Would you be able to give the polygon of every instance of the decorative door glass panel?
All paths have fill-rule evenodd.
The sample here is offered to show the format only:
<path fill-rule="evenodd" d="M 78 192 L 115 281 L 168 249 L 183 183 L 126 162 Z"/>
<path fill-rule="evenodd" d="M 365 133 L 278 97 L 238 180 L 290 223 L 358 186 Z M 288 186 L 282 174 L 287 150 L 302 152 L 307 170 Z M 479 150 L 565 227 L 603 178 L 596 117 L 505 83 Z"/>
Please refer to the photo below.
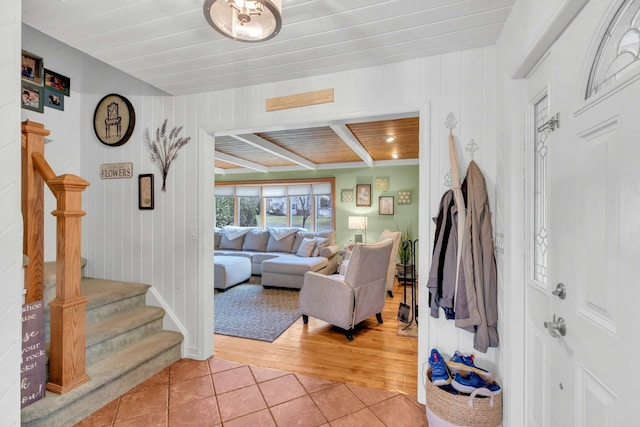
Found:
<path fill-rule="evenodd" d="M 585 100 L 626 76 L 640 72 L 640 0 L 625 0 L 617 11 L 604 34 L 599 46 L 590 72 Z"/>
<path fill-rule="evenodd" d="M 535 131 L 533 161 L 534 186 L 533 191 L 533 210 L 532 214 L 533 220 L 533 270 L 533 278 L 536 282 L 547 285 L 547 251 L 548 247 L 547 218 L 547 167 L 548 139 L 549 129 L 544 126 L 549 121 L 549 114 L 548 95 L 545 95 L 534 104 L 534 115 Z"/>

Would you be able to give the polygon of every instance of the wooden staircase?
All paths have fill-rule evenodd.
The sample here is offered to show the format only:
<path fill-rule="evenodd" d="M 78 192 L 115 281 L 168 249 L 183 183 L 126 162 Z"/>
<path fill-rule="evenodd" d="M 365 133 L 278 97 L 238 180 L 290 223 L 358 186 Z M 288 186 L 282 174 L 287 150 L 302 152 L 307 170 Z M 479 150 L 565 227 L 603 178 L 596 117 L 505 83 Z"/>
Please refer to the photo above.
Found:
<path fill-rule="evenodd" d="M 22 123 L 22 205 L 24 236 L 24 253 L 29 262 L 25 265 L 25 298 L 27 303 L 44 301 L 46 307 L 45 322 L 47 373 L 46 396 L 23 409 L 21 414 L 23 426 L 70 426 L 181 358 L 182 334 L 163 330 L 162 326 L 165 313 L 162 308 L 147 306 L 145 302 L 148 285 L 83 277 L 85 261 L 80 258 L 81 217 L 86 213 L 82 211 L 81 194 L 90 183 L 75 175 L 56 175 L 44 158 L 44 137 L 50 133 L 42 124 L 27 121 Z M 43 188 L 46 183 L 57 200 L 57 209 L 51 213 L 56 217 L 56 262 L 44 264 L 44 199 Z"/>
<path fill-rule="evenodd" d="M 86 356 L 86 373 L 92 380 L 65 394 L 47 393 L 45 397 L 22 410 L 22 426 L 71 426 L 179 359 L 181 355 L 182 334 L 161 329 L 164 309 L 145 305 L 145 296 L 149 285 L 82 277 L 82 296 L 88 298 L 86 316 L 87 333 Z M 55 264 L 45 262 L 45 303 L 55 287 Z M 45 327 L 48 336 L 48 323 Z"/>

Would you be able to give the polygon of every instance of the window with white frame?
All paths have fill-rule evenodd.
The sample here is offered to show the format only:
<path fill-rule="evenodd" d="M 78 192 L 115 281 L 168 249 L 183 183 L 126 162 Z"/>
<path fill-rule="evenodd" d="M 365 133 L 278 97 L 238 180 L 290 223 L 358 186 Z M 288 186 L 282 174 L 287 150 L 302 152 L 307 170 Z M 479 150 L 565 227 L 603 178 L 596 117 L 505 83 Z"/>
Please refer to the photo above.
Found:
<path fill-rule="evenodd" d="M 264 181 L 260 183 L 243 184 L 242 182 L 228 182 L 216 184 L 215 189 L 216 213 L 216 227 L 222 227 L 226 225 L 269 227 L 298 227 L 318 231 L 335 229 L 334 212 L 334 178 L 305 181 Z"/>

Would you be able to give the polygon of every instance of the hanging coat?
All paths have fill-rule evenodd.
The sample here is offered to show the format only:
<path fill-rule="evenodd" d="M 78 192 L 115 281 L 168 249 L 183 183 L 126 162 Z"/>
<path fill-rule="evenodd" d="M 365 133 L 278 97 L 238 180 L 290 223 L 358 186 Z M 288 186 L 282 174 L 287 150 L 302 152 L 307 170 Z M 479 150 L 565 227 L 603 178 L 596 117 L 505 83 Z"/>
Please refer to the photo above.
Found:
<path fill-rule="evenodd" d="M 447 319 L 454 319 L 454 299 L 456 283 L 457 248 L 458 242 L 457 229 L 457 210 L 454 200 L 454 194 L 452 190 L 448 190 L 441 198 L 438 216 L 434 219 L 436 226 L 433 254 L 427 286 L 429 290 L 429 303 L 432 317 L 439 318 L 439 308 L 443 308 Z M 463 277 L 460 283 L 464 283 Z"/>
<path fill-rule="evenodd" d="M 489 347 L 497 347 L 499 343 L 497 328 L 498 315 L 497 310 L 497 274 L 491 220 L 491 214 L 484 176 L 473 159 L 469 165 L 463 187 L 466 192 L 466 216 L 461 251 L 461 268 L 464 275 L 464 282 L 460 282 L 455 302 L 455 325 L 475 333 L 474 340 L 474 349 L 485 353 Z"/>

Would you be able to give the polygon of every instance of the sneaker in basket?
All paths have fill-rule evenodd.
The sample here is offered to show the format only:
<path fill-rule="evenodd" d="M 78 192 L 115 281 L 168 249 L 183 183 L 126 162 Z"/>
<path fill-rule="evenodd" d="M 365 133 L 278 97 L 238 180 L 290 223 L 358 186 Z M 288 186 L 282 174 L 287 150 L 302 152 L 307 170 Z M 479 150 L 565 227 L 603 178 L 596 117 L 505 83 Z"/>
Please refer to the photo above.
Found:
<path fill-rule="evenodd" d="M 451 376 L 447 367 L 446 363 L 437 349 L 433 348 L 431 352 L 429 359 L 429 365 L 431 369 L 431 380 L 434 385 L 438 386 L 442 386 L 447 385 L 451 383 Z"/>
<path fill-rule="evenodd" d="M 456 373 L 451 385 L 460 392 L 469 394 L 473 392 L 475 389 L 482 388 L 488 389 L 494 396 L 501 393 L 501 388 L 497 383 L 484 381 L 479 375 L 473 372 L 468 373 L 470 374 L 464 375 L 460 373 Z"/>
<path fill-rule="evenodd" d="M 464 356 L 461 352 L 457 351 L 455 353 L 447 364 L 448 367 L 453 374 L 460 372 L 460 373 L 465 374 L 472 372 L 476 373 L 483 379 L 488 382 L 492 382 L 492 377 L 491 373 L 484 369 L 475 366 L 474 362 L 474 358 L 473 354 L 468 356 Z"/>

